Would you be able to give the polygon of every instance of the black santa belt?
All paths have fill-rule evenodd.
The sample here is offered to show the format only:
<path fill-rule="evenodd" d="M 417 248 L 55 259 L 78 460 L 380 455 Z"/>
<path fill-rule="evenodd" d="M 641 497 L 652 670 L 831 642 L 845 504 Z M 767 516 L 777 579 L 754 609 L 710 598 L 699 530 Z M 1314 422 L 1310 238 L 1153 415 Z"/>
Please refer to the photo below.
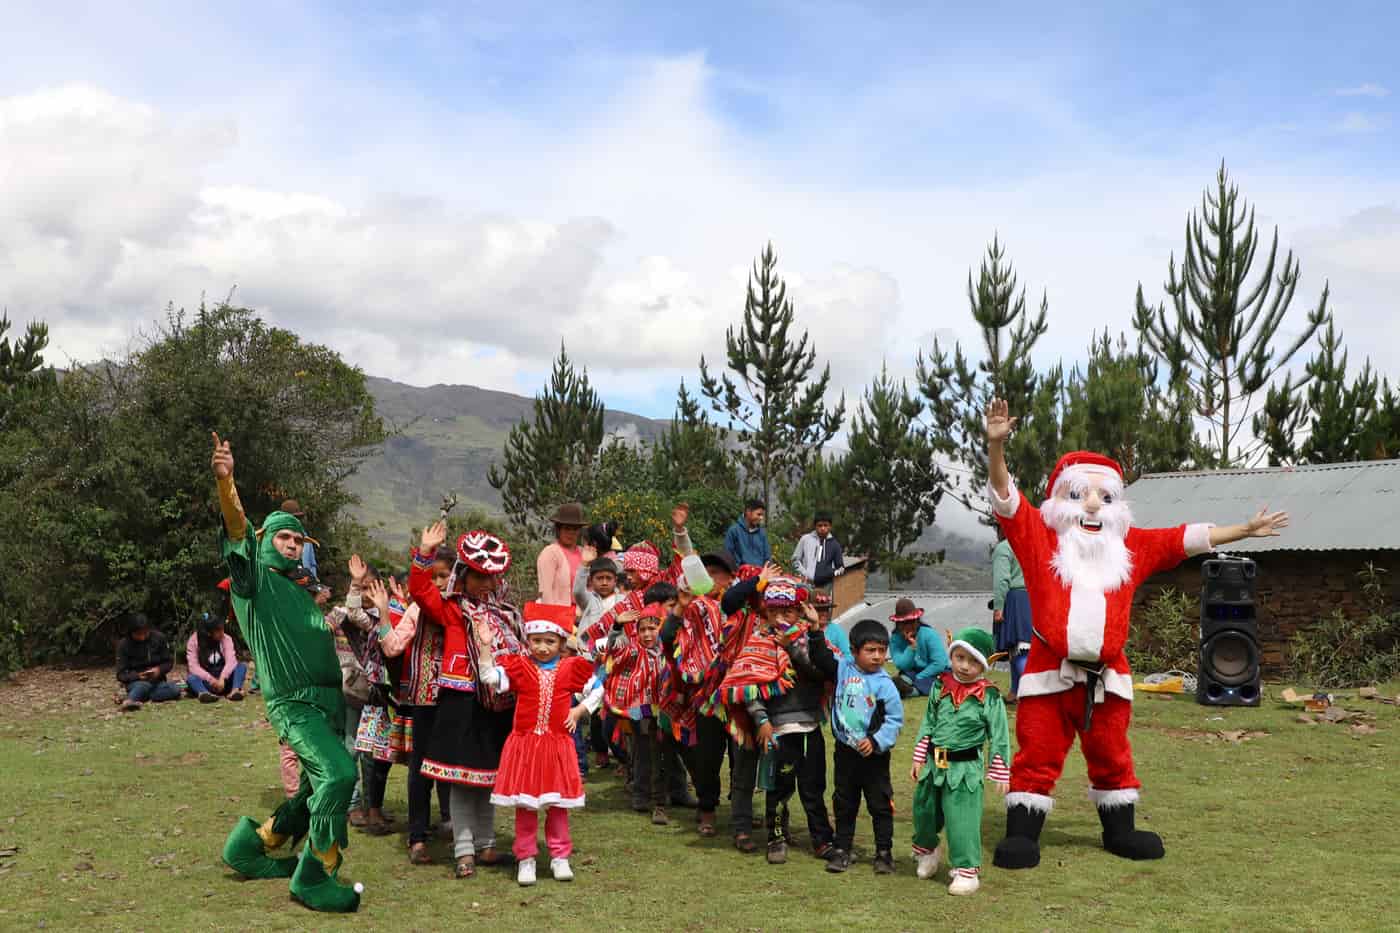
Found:
<path fill-rule="evenodd" d="M 936 768 L 947 769 L 950 762 L 972 761 L 977 760 L 981 752 L 981 745 L 964 749 L 954 750 L 944 747 L 933 747 L 932 752 L 932 759 Z"/>
<path fill-rule="evenodd" d="M 1095 703 L 1096 690 L 1106 667 L 1101 663 L 1094 664 L 1087 662 L 1076 661 L 1071 659 L 1070 663 L 1085 672 L 1085 707 L 1083 717 L 1082 732 L 1087 733 L 1091 727 Z"/>

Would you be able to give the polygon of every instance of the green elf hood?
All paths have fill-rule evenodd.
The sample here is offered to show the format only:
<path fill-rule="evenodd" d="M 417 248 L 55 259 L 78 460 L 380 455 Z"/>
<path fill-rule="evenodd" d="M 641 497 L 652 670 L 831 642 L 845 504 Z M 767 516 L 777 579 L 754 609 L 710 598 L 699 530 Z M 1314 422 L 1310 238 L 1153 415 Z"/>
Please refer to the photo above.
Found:
<path fill-rule="evenodd" d="M 273 544 L 273 537 L 278 531 L 290 530 L 305 536 L 305 530 L 299 519 L 287 512 L 275 511 L 267 516 L 262 526 L 257 532 L 259 543 L 258 559 L 262 566 L 274 569 L 284 574 L 299 567 L 300 562 L 288 559 L 279 553 Z"/>

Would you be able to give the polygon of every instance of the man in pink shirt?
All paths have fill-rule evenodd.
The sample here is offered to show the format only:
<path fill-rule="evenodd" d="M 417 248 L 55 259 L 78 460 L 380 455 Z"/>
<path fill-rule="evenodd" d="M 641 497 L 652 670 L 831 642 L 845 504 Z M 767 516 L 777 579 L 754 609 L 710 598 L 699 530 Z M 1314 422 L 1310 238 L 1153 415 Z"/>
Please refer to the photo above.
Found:
<path fill-rule="evenodd" d="M 582 554 L 578 544 L 581 530 L 586 523 L 584 511 L 579 502 L 562 504 L 551 518 L 555 531 L 555 541 L 542 550 L 537 560 L 537 572 L 540 589 L 539 603 L 553 605 L 573 605 L 572 587 L 575 575 L 582 564 Z"/>

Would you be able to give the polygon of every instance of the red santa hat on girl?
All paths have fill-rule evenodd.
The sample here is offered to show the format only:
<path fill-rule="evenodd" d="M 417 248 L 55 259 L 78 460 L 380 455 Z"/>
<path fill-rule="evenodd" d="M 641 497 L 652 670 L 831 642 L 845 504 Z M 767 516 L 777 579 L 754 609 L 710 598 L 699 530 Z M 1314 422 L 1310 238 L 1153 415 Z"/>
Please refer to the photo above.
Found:
<path fill-rule="evenodd" d="M 527 601 L 523 609 L 524 631 L 525 635 L 540 634 L 554 634 L 566 640 L 573 634 L 575 614 L 574 607 L 570 605 L 553 605 Z"/>
<path fill-rule="evenodd" d="M 1113 472 L 1121 483 L 1123 479 L 1123 470 L 1118 462 L 1110 458 L 1091 451 L 1073 451 L 1061 456 L 1048 478 L 1045 494 L 1046 499 L 1052 498 L 1056 488 L 1061 481 L 1090 472 Z"/>

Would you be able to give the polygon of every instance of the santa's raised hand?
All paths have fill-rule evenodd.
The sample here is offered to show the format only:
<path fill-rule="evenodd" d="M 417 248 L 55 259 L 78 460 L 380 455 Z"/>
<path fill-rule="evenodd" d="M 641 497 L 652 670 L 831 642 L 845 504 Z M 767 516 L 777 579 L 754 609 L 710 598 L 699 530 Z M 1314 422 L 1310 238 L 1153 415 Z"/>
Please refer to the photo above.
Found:
<path fill-rule="evenodd" d="M 995 443 L 1004 442 L 1010 435 L 1016 426 L 1018 419 L 1009 415 L 1009 405 L 1005 399 L 994 399 L 987 405 L 985 420 L 986 432 L 989 443 Z"/>

